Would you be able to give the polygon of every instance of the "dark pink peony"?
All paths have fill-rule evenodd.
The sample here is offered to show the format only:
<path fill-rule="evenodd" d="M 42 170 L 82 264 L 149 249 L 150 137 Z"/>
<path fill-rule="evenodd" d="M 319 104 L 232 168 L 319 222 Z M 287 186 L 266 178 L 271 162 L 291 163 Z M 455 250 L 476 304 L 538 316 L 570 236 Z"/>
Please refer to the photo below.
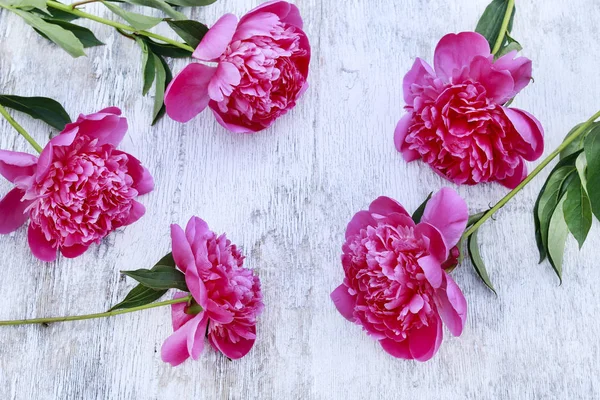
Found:
<path fill-rule="evenodd" d="M 517 186 L 528 173 L 523 160 L 533 161 L 540 157 L 544 147 L 542 126 L 537 119 L 525 111 L 503 106 L 530 82 L 532 70 L 531 61 L 523 57 L 514 58 L 517 51 L 511 52 L 494 61 L 487 40 L 475 31 L 444 35 L 436 48 L 434 58 L 435 70 L 419 57 L 404 78 L 403 87 L 407 113 L 398 123 L 395 133 L 395 145 L 407 162 L 421 158 L 440 175 L 457 184 L 473 184 L 496 181 L 511 189 Z"/>
<path fill-rule="evenodd" d="M 153 178 L 135 157 L 116 149 L 127 131 L 127 122 L 118 108 L 111 107 L 90 115 L 81 115 L 75 123 L 68 124 L 60 134 L 51 140 L 38 157 L 29 154 L 0 150 L 0 174 L 16 185 L 0 202 L 0 233 L 6 234 L 16 230 L 29 219 L 28 240 L 33 254 L 42 261 L 54 261 L 58 249 L 66 257 L 77 257 L 86 251 L 91 244 L 98 243 L 113 230 L 136 222 L 145 212 L 144 206 L 136 201 L 137 196 L 153 191 Z"/>
<path fill-rule="evenodd" d="M 171 226 L 173 256 L 177 266 L 185 275 L 187 285 L 195 301 L 203 309 L 199 313 L 186 303 L 172 305 L 172 319 L 174 332 L 164 343 L 162 349 L 162 360 L 174 366 L 181 364 L 190 357 L 196 361 L 203 350 L 206 335 L 211 346 L 231 359 L 238 359 L 246 355 L 253 346 L 256 338 L 256 329 L 257 317 L 263 309 L 262 295 L 259 278 L 250 270 L 243 267 L 243 257 L 239 250 L 223 235 L 217 236 L 202 219 L 194 217 L 188 222 L 185 232 L 177 225 Z M 177 293 L 176 298 L 186 296 L 186 293 Z"/>
<path fill-rule="evenodd" d="M 349 320 L 362 326 L 371 336 L 379 341 L 385 351 L 396 357 L 426 361 L 435 355 L 442 341 L 442 319 L 454 336 L 461 335 L 466 318 L 467 304 L 461 290 L 443 268 L 444 262 L 457 256 L 456 251 L 450 251 L 458 242 L 467 224 L 468 212 L 464 200 L 451 188 L 443 188 L 431 198 L 427 205 L 420 223 L 416 224 L 401 205 L 388 197 L 380 197 L 371 203 L 369 210 L 358 212 L 348 224 L 342 258 L 345 275 L 344 283 L 332 292 L 331 297 L 340 313 Z"/>
<path fill-rule="evenodd" d="M 220 124 L 232 132 L 246 133 L 259 131 L 268 127 L 279 117 L 295 106 L 297 100 L 307 88 L 307 78 L 311 52 L 308 39 L 302 29 L 303 21 L 296 6 L 285 1 L 269 1 L 251 11 L 238 21 L 234 15 L 227 14 L 220 18 L 206 34 L 192 56 L 197 60 L 217 63 L 216 67 L 194 62 L 189 65 L 175 77 L 166 91 L 165 100 L 167 114 L 176 121 L 187 122 L 209 106 Z"/>

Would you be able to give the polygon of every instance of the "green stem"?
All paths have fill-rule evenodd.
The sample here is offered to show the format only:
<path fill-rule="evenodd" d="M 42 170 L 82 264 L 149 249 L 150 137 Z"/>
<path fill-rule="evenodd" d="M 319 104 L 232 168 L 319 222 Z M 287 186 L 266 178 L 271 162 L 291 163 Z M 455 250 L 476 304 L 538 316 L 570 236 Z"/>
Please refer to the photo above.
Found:
<path fill-rule="evenodd" d="M 564 140 L 563 143 L 559 146 L 536 167 L 519 185 L 512 190 L 493 207 L 489 210 L 463 234 L 463 239 L 465 239 L 471 235 L 489 218 L 509 201 L 522 189 L 537 175 L 556 157 L 571 143 L 579 137 L 582 133 L 586 132 L 588 128 L 596 119 L 600 118 L 600 110 L 587 121 L 583 124 L 571 135 Z"/>
<path fill-rule="evenodd" d="M 495 55 L 499 51 L 501 47 L 504 42 L 505 37 L 515 5 L 515 0 L 509 0 L 508 3 L 507 8 L 501 27 L 498 37 L 492 50 L 492 54 Z"/>
<path fill-rule="evenodd" d="M 0 113 L 18 132 L 20 134 L 31 144 L 38 153 L 41 153 L 43 149 L 27 132 L 23 127 L 19 124 L 10 116 L 5 108 L 0 104 Z"/>
<path fill-rule="evenodd" d="M 154 303 L 127 309 L 110 311 L 101 313 L 73 316 L 59 317 L 43 318 L 20 320 L 0 321 L 0 326 L 6 326 L 49 323 L 58 322 L 84 320 L 101 318 L 119 315 L 138 311 L 148 309 L 186 302 L 192 299 L 191 295 L 186 297 L 160 302 Z"/>
<path fill-rule="evenodd" d="M 139 30 L 133 27 L 117 22 L 105 19 L 73 8 L 69 5 L 62 4 L 51 0 L 46 1 L 47 6 L 55 9 L 60 10 L 79 17 L 88 19 L 119 29 L 162 41 L 162 42 L 167 43 L 188 51 L 192 53 L 195 49 L 185 44 L 151 32 L 143 30 Z"/>

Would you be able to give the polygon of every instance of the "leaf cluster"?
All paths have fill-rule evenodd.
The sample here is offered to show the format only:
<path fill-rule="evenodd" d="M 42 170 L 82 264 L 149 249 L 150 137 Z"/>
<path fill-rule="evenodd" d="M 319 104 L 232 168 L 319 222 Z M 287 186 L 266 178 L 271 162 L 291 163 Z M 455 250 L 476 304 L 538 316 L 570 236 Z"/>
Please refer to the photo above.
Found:
<path fill-rule="evenodd" d="M 600 220 L 600 123 L 593 123 L 584 128 L 585 130 L 560 153 L 560 160 L 550 173 L 539 194 L 533 211 L 536 240 L 541 262 L 547 258 L 560 280 L 562 281 L 562 264 L 566 240 L 570 232 L 582 248 L 592 225 L 593 216 Z M 572 135 L 581 129 L 581 125 L 577 125 L 569 132 L 565 140 L 569 140 Z"/>

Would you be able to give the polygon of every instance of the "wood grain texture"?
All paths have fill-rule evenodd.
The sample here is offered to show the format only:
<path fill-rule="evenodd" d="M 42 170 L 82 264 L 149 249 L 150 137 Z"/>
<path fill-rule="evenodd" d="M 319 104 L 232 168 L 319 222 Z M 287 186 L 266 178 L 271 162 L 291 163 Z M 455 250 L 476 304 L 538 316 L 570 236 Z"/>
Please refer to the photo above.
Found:
<path fill-rule="evenodd" d="M 184 125 L 166 119 L 150 128 L 152 98 L 141 98 L 140 52 L 134 44 L 108 28 L 85 22 L 107 46 L 87 50 L 88 57 L 73 59 L 38 36 L 18 18 L 0 10 L 0 93 L 51 96 L 64 104 L 73 117 L 111 105 L 121 106 L 131 125 L 122 147 L 141 159 L 154 174 L 157 190 L 141 199 L 149 211 L 141 221 L 114 234 L 79 259 L 40 264 L 28 251 L 25 228 L 1 238 L 0 320 L 103 311 L 123 297 L 134 284 L 120 276 L 118 270 L 149 267 L 170 249 L 169 223 L 184 223 L 194 214 L 206 219 L 214 230 L 226 233 L 247 254 L 247 265 L 256 269 L 262 278 L 266 309 L 260 320 L 258 344 L 246 358 L 232 363 L 208 348 L 199 361 L 172 368 L 160 361 L 160 346 L 171 330 L 168 309 L 156 309 L 114 318 L 48 326 L 6 327 L 0 329 L 0 399 L 599 399 L 600 343 L 598 338 L 600 305 L 598 254 L 600 226 L 595 222 L 585 247 L 578 253 L 575 240 L 569 239 L 562 287 L 547 263 L 537 264 L 531 209 L 547 171 L 498 213 L 496 222 L 486 223 L 480 232 L 481 252 L 498 293 L 497 298 L 481 284 L 467 261 L 454 274 L 470 305 L 467 326 L 460 339 L 448 334 L 436 358 L 424 364 L 394 359 L 382 351 L 378 344 L 338 314 L 328 296 L 344 277 L 339 259 L 344 230 L 350 217 L 380 194 L 390 195 L 413 210 L 429 192 L 448 184 L 420 162 L 405 164 L 394 148 L 392 138 L 395 125 L 402 114 L 401 80 L 416 56 L 431 60 L 436 43 L 444 33 L 473 29 L 488 0 L 350 0 L 297 0 L 313 47 L 310 88 L 296 108 L 267 131 L 252 136 L 227 133 L 208 112 Z M 543 2 L 518 1 L 514 35 L 525 47 L 524 54 L 534 60 L 535 82 L 518 96 L 514 105 L 536 114 L 546 128 L 547 155 L 575 123 L 585 120 L 599 108 L 598 46 L 600 11 L 596 0 L 547 0 Z M 226 11 L 241 14 L 258 4 L 259 0 L 220 0 L 214 5 L 186 13 L 210 24 Z M 507 192 L 499 184 L 457 188 L 473 211 L 480 211 Z M 32 152 L 5 121 L 0 121 L 0 148 Z M 25 116 L 14 114 L 39 142 L 46 142 L 51 129 Z M 101 7 L 89 6 L 85 9 L 109 17 Z M 179 71 L 186 61 L 176 60 L 172 69 Z M 1 181 L 0 194 L 11 186 Z"/>

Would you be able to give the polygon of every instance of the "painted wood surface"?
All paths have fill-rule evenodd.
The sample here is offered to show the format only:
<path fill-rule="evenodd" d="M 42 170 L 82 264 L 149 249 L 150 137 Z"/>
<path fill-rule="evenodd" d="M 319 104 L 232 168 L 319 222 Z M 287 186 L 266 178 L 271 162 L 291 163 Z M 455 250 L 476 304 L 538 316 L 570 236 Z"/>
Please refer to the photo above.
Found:
<path fill-rule="evenodd" d="M 581 253 L 572 239 L 568 242 L 562 287 L 547 263 L 537 264 L 531 209 L 546 171 L 480 231 L 481 252 L 498 292 L 497 298 L 481 284 L 467 261 L 454 274 L 470 305 L 467 326 L 461 338 L 446 337 L 437 357 L 425 364 L 395 359 L 383 352 L 378 344 L 339 315 L 328 297 L 344 276 L 339 259 L 345 226 L 353 214 L 381 194 L 390 195 L 413 210 L 429 192 L 448 184 L 419 162 L 406 165 L 393 147 L 393 127 L 402 114 L 401 80 L 416 56 L 431 60 L 437 40 L 446 33 L 473 29 L 488 0 L 297 0 L 313 49 L 309 89 L 296 108 L 267 131 L 253 135 L 229 134 L 207 113 L 184 125 L 166 119 L 150 128 L 152 97 L 141 98 L 140 53 L 135 44 L 109 28 L 85 21 L 107 45 L 87 50 L 88 56 L 76 60 L 38 36 L 18 18 L 0 10 L 0 93 L 49 96 L 62 102 L 73 117 L 112 105 L 121 106 L 131 125 L 122 147 L 142 160 L 154 174 L 157 190 L 141 199 L 149 211 L 141 221 L 114 234 L 80 258 L 44 264 L 35 260 L 26 244 L 26 229 L 0 238 L 0 320 L 104 311 L 124 296 L 134 283 L 119 275 L 119 270 L 149 267 L 170 249 L 169 223 L 184 223 L 195 214 L 244 248 L 247 265 L 257 270 L 262 279 L 266 309 L 260 320 L 258 344 L 246 358 L 232 363 L 208 348 L 199 361 L 173 368 L 160 361 L 160 345 L 171 332 L 169 311 L 163 308 L 102 320 L 0 329 L 0 399 L 565 399 L 599 399 L 600 352 L 599 227 L 596 221 Z M 514 35 L 525 47 L 524 54 L 534 60 L 534 82 L 517 97 L 514 106 L 530 110 L 546 128 L 546 155 L 559 144 L 570 128 L 600 109 L 600 83 L 598 47 L 600 9 L 596 0 L 548 0 L 541 2 L 518 1 Z M 258 0 L 220 0 L 212 6 L 187 11 L 188 15 L 211 24 L 226 11 L 241 14 L 258 4 Z M 473 212 L 480 211 L 507 192 L 500 184 L 458 188 Z M 32 152 L 5 121 L 0 121 L 0 148 Z M 43 144 L 52 130 L 16 112 L 15 117 Z M 111 18 L 100 6 L 87 6 L 86 10 Z M 176 60 L 172 70 L 179 71 L 186 61 Z M 11 187 L 2 180 L 0 194 Z"/>

